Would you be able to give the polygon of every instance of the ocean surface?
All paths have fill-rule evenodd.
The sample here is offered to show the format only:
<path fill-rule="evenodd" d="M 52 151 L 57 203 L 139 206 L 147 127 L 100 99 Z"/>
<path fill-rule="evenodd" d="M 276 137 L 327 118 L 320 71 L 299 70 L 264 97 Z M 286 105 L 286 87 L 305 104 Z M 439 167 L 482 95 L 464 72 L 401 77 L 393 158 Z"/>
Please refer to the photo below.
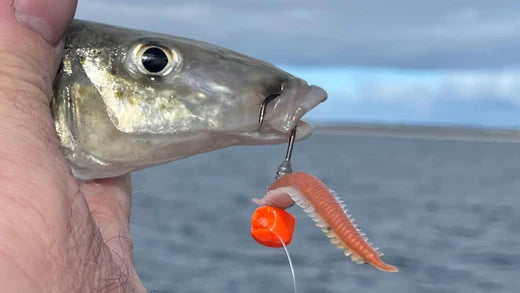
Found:
<path fill-rule="evenodd" d="M 320 178 L 344 200 L 359 226 L 384 253 L 383 260 L 400 268 L 400 273 L 383 273 L 368 265 L 355 264 L 329 242 L 308 216 L 295 206 L 289 210 L 297 219 L 295 234 L 289 249 L 295 268 L 298 292 L 346 293 L 351 292 L 520 292 L 520 144 L 488 142 L 454 141 L 348 135 L 336 134 L 317 134 L 295 145 L 292 164 L 295 170 L 308 172 Z M 285 155 L 285 145 L 232 147 L 133 173 L 134 195 L 131 222 L 137 271 L 150 292 L 293 292 L 290 270 L 283 250 L 262 247 L 249 237 L 250 217 L 256 206 L 250 199 L 261 196 L 272 181 L 277 167 Z"/>

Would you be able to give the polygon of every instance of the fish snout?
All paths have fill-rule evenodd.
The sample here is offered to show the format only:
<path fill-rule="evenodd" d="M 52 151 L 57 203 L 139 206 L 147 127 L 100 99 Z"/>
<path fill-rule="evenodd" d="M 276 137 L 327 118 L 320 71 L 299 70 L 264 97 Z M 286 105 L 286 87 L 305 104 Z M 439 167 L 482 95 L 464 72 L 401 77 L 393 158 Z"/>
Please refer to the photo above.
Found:
<path fill-rule="evenodd" d="M 280 95 L 272 100 L 267 106 L 265 118 L 267 125 L 279 132 L 287 134 L 299 123 L 301 118 L 309 111 L 327 99 L 327 92 L 323 89 L 314 85 L 308 85 L 303 79 L 295 78 L 285 82 L 282 86 Z"/>

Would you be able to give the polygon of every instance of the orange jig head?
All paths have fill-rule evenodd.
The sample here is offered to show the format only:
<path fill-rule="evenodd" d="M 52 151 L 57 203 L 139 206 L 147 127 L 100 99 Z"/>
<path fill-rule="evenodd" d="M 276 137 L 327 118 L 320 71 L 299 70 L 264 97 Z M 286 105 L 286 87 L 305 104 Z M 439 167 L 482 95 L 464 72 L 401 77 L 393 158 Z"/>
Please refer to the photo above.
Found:
<path fill-rule="evenodd" d="M 280 237 L 286 245 L 289 245 L 293 236 L 295 225 L 295 220 L 294 216 L 282 209 L 269 206 L 262 206 L 255 210 L 251 218 L 251 236 L 259 243 L 265 246 L 278 248 L 283 246 L 280 240 Z"/>

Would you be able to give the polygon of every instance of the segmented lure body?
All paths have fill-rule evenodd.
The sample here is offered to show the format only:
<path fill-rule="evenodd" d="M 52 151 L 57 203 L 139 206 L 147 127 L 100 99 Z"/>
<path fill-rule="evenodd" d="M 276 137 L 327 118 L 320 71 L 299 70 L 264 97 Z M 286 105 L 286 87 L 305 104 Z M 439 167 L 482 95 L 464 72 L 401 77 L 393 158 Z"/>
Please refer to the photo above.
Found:
<path fill-rule="evenodd" d="M 269 205 L 284 209 L 288 208 L 295 203 L 311 216 L 318 227 L 329 237 L 331 242 L 339 248 L 344 249 L 346 255 L 351 256 L 352 260 L 358 263 L 368 263 L 377 268 L 383 271 L 392 272 L 398 272 L 397 268 L 383 262 L 380 257 L 382 254 L 369 242 L 364 233 L 360 231 L 354 223 L 354 219 L 349 215 L 344 203 L 316 177 L 302 172 L 295 172 L 284 176 L 277 180 L 269 188 L 263 199 L 254 199 L 253 201 L 260 205 Z"/>

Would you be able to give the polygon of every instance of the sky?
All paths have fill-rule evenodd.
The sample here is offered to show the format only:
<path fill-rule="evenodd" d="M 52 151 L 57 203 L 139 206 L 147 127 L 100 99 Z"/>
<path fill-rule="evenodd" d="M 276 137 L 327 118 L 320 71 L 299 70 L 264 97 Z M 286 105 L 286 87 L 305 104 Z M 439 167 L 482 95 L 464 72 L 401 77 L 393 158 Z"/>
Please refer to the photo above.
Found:
<path fill-rule="evenodd" d="M 382 123 L 515 128 L 520 126 L 520 1 L 482 0 L 443 0 L 431 1 L 397 0 L 360 1 L 340 0 L 331 1 L 283 0 L 234 0 L 224 1 L 198 0 L 182 1 L 160 0 L 80 0 L 76 18 L 165 33 L 207 41 L 272 63 L 291 73 L 326 89 L 330 95 L 328 101 L 307 114 L 305 118 L 318 123 Z"/>

